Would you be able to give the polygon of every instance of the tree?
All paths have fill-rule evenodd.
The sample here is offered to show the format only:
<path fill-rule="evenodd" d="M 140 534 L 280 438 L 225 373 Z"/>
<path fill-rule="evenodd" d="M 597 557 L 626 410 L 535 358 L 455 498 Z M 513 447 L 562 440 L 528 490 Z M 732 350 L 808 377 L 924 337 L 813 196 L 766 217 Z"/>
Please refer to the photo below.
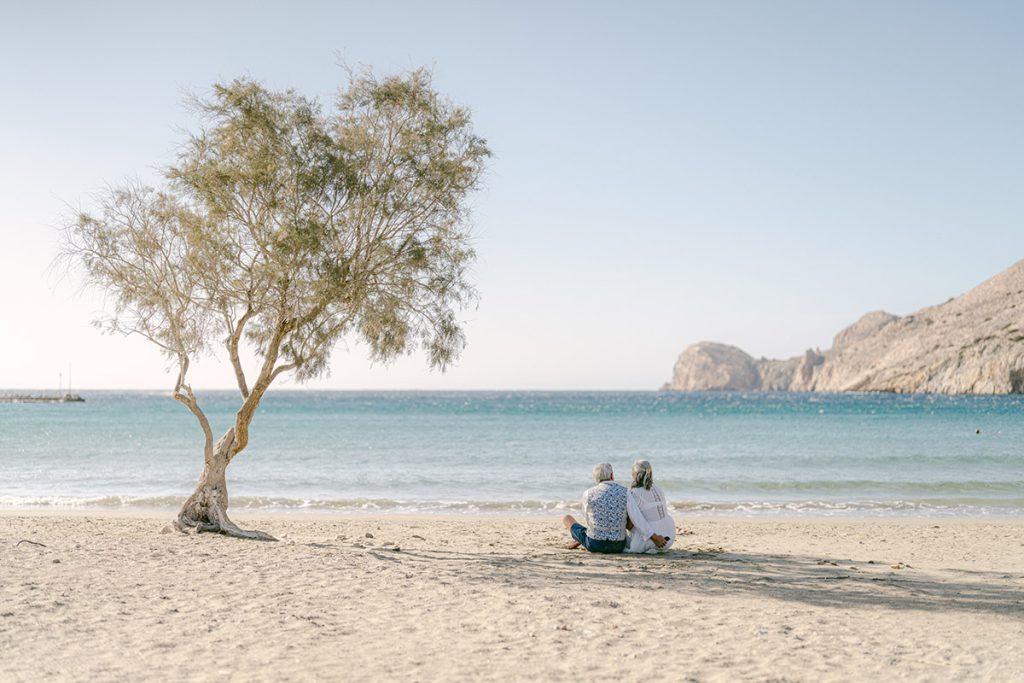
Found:
<path fill-rule="evenodd" d="M 183 505 L 175 521 L 179 530 L 214 531 L 238 537 L 272 540 L 265 532 L 242 530 L 228 518 L 227 466 L 248 445 L 250 424 L 267 389 L 285 372 L 301 382 L 327 373 L 331 351 L 344 336 L 352 335 L 366 343 L 374 360 L 386 361 L 415 349 L 425 349 L 431 366 L 443 370 L 463 349 L 466 338 L 455 313 L 476 298 L 467 270 L 473 258 L 467 198 L 479 185 L 489 151 L 484 140 L 473 133 L 469 112 L 435 92 L 429 71 L 379 79 L 367 72 L 352 73 L 330 110 L 292 90 L 274 91 L 248 78 L 215 85 L 210 96 L 190 101 L 204 123 L 197 133 L 189 135 L 158 190 L 133 182 L 98 195 L 93 213 L 80 212 L 67 220 L 62 256 L 83 269 L 86 283 L 104 289 L 113 308 L 99 323 L 112 332 L 141 335 L 158 346 L 178 371 L 172 396 L 195 416 L 204 437 L 204 467 L 196 489 Z M 224 344 L 241 398 L 232 426 L 217 439 L 187 378 L 191 362 Z M 247 377 L 240 348 L 256 356 L 258 372 Z"/>

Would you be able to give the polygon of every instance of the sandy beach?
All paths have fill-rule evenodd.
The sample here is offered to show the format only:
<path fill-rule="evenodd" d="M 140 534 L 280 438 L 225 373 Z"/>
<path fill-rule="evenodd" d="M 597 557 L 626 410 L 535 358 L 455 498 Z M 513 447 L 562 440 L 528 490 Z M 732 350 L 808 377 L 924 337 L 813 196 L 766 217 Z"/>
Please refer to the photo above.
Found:
<path fill-rule="evenodd" d="M 0 517 L 0 680 L 56 680 L 696 680 L 1023 680 L 1024 667 L 1024 523 L 967 519 L 676 519 L 682 534 L 675 549 L 660 556 L 597 556 L 561 548 L 565 538 L 557 519 L 490 517 L 249 516 L 237 512 L 238 521 L 273 532 L 281 542 L 266 543 L 170 532 L 167 515 L 4 513 Z"/>

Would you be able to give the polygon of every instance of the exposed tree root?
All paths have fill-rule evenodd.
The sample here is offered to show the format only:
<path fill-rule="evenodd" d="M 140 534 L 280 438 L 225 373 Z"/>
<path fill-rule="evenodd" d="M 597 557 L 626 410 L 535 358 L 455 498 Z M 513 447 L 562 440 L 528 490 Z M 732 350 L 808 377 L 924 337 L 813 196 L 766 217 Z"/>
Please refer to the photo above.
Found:
<path fill-rule="evenodd" d="M 262 531 L 242 529 L 229 519 L 226 510 L 226 495 L 222 494 L 219 486 L 209 489 L 201 487 L 186 501 L 174 523 L 175 528 L 184 533 L 218 533 L 236 538 L 266 541 L 277 541 L 278 539 Z"/>
<path fill-rule="evenodd" d="M 274 536 L 258 530 L 246 530 L 239 527 L 223 514 L 223 521 L 216 523 L 186 518 L 180 515 L 174 522 L 174 528 L 184 533 L 218 533 L 236 538 L 266 541 L 278 541 Z"/>
<path fill-rule="evenodd" d="M 220 533 L 233 537 L 238 538 L 265 541 L 277 541 L 277 539 L 271 535 L 259 530 L 244 530 L 232 523 L 221 526 Z"/>

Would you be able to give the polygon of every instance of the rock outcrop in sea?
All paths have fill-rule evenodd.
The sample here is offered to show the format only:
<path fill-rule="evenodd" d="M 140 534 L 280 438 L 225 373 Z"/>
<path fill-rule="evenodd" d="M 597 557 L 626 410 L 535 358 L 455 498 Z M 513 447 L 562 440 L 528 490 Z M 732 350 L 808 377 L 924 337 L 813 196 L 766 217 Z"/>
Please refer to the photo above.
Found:
<path fill-rule="evenodd" d="M 880 311 L 870 312 L 835 335 L 830 350 L 808 349 L 803 355 L 783 360 L 756 359 L 735 346 L 712 342 L 700 342 L 685 349 L 676 362 L 671 381 L 663 386 L 663 390 L 817 391 L 824 392 L 871 391 L 904 393 L 983 394 L 1024 393 L 1024 260 L 962 295 L 903 317 Z"/>

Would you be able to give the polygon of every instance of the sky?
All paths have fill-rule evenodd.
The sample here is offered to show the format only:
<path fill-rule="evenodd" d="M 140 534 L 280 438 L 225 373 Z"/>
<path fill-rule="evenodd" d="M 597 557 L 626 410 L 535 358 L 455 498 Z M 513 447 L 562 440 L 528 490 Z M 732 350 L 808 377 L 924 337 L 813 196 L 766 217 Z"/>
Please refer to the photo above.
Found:
<path fill-rule="evenodd" d="M 330 101 L 346 77 L 337 61 L 369 65 L 380 75 L 430 66 L 438 89 L 473 112 L 474 127 L 493 149 L 484 189 L 473 198 L 479 306 L 462 312 L 469 344 L 458 364 L 444 374 L 429 371 L 421 353 L 376 366 L 354 341 L 336 349 L 330 376 L 301 386 L 322 389 L 653 389 L 669 379 L 675 358 L 687 345 L 704 339 L 735 344 L 755 356 L 786 357 L 831 344 L 832 335 L 867 311 L 882 309 L 902 315 L 960 294 L 1024 257 L 1024 5 L 1013 2 L 388 2 L 0 2 L 0 387 L 51 389 L 70 371 L 76 389 L 171 389 L 174 381 L 157 349 L 143 339 L 104 336 L 91 323 L 103 314 L 103 296 L 53 269 L 62 219 L 105 187 L 136 178 L 154 185 L 193 121 L 181 99 L 241 75 Z M 192 383 L 196 389 L 233 387 L 229 363 L 215 356 L 193 366 Z"/>

